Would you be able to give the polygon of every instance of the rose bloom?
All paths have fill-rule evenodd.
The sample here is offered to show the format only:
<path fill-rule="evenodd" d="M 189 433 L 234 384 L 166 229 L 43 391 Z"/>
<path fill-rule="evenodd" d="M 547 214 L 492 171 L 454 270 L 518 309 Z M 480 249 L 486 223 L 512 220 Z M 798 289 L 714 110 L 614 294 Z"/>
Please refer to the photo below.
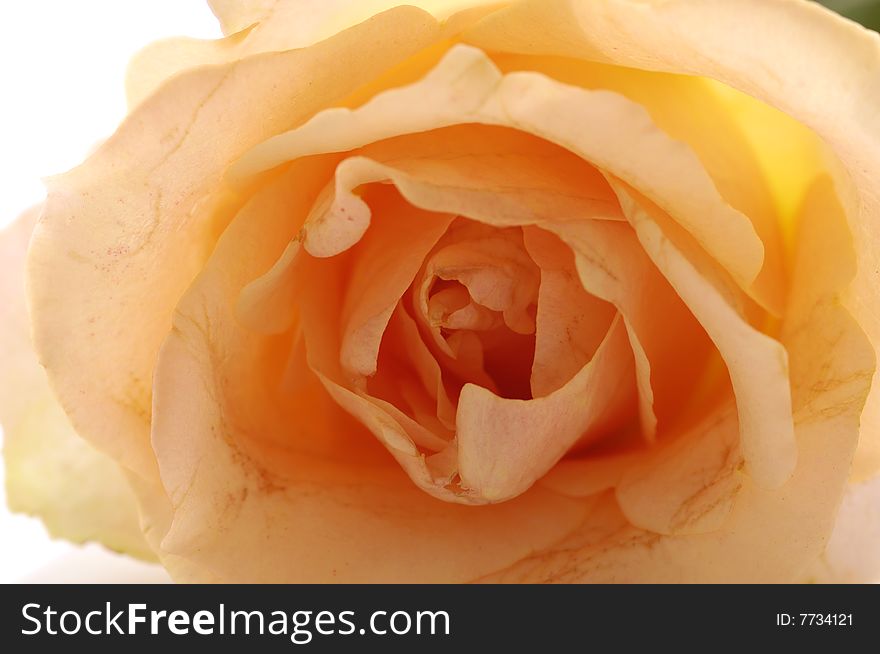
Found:
<path fill-rule="evenodd" d="M 49 181 L 48 201 L 3 236 L 2 412 L 11 506 L 42 516 L 54 534 L 159 559 L 176 580 L 240 582 L 754 582 L 864 580 L 879 576 L 880 391 L 874 382 L 880 318 L 880 37 L 810 2 L 775 0 L 418 0 L 405 7 L 391 0 L 213 0 L 227 38 L 216 41 L 177 39 L 151 45 L 131 63 L 128 85 L 131 112 L 116 133 L 79 167 Z M 33 345 L 49 381 L 29 349 L 23 278 L 26 282 Z"/>

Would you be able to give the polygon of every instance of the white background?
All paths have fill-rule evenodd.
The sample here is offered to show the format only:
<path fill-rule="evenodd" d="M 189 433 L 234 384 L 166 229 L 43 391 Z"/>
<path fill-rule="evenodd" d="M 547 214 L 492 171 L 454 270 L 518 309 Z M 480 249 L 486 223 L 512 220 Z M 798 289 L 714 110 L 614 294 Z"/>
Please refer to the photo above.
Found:
<path fill-rule="evenodd" d="M 23 209 L 41 201 L 45 194 L 40 179 L 75 166 L 96 143 L 110 135 L 125 115 L 124 77 L 127 63 L 134 52 L 153 40 L 178 34 L 210 39 L 221 36 L 219 26 L 204 0 L 23 0 L 2 3 L 3 34 L 0 38 L 0 228 L 13 220 Z M 39 520 L 10 514 L 5 507 L 5 494 L 0 487 L 0 583 L 21 580 L 68 581 L 142 581 L 166 579 L 164 572 L 107 552 L 95 545 L 82 548 L 49 539 Z"/>

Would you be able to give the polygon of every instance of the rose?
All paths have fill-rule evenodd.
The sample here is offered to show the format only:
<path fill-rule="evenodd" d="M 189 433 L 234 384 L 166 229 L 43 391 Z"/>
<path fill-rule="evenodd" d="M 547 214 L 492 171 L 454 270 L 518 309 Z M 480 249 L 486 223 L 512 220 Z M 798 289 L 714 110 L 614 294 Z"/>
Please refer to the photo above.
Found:
<path fill-rule="evenodd" d="M 877 391 L 870 391 L 880 331 L 877 296 L 878 126 L 878 37 L 809 3 L 580 1 L 418 3 L 432 14 L 392 2 L 242 2 L 213 2 L 228 37 L 220 42 L 173 41 L 154 45 L 133 63 L 129 87 L 132 111 L 117 133 L 80 167 L 54 180 L 29 252 L 29 290 L 36 349 L 74 430 L 120 464 L 137 495 L 146 542 L 180 580 L 277 581 L 767 581 L 862 577 L 878 572 L 875 551 L 847 560 L 855 538 L 869 536 L 873 485 L 853 486 L 830 550 L 825 548 L 848 481 L 869 480 L 878 467 Z M 8 466 L 46 460 L 31 450 L 34 435 L 12 410 Z M 99 487 L 81 505 L 116 496 Z M 12 375 L 4 394 L 22 397 Z"/>

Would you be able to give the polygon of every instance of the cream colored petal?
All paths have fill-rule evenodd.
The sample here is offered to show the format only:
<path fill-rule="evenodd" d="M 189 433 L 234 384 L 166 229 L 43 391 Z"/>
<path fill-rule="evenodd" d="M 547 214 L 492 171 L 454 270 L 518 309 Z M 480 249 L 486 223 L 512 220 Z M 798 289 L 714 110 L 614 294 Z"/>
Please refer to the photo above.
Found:
<path fill-rule="evenodd" d="M 567 383 L 555 392 L 540 398 L 523 400 L 501 398 L 484 388 L 469 383 L 462 389 L 456 417 L 459 470 L 463 487 L 490 501 L 507 500 L 523 492 L 548 471 L 569 449 L 586 435 L 596 435 L 620 426 L 621 415 L 630 409 L 634 391 L 633 364 L 622 320 L 618 316 L 594 357 Z"/>
<path fill-rule="evenodd" d="M 847 230 L 846 217 L 829 176 L 825 175 L 816 179 L 803 197 L 799 210 L 796 249 L 792 268 L 793 286 L 781 332 L 781 341 L 790 350 L 806 350 L 810 348 L 834 348 L 846 334 L 837 325 L 828 325 L 823 329 L 809 328 L 814 315 L 840 311 L 839 289 L 844 288 L 857 272 L 852 234 Z M 822 376 L 823 370 L 813 367 L 820 362 L 812 358 L 802 358 L 791 369 L 791 381 L 794 390 L 792 400 L 796 418 L 801 421 L 822 419 L 838 411 L 838 407 L 867 383 L 864 371 L 873 365 L 873 357 L 863 362 L 862 375 L 856 375 L 832 386 L 817 385 L 813 380 Z"/>
<path fill-rule="evenodd" d="M 765 162 L 758 157 L 746 126 L 731 109 L 733 90 L 703 78 L 659 73 L 564 57 L 537 57 L 493 52 L 493 60 L 503 72 L 528 71 L 539 72 L 567 84 L 590 89 L 602 89 L 619 93 L 644 107 L 657 127 L 674 139 L 685 143 L 694 151 L 723 198 L 752 222 L 765 250 L 764 264 L 754 286 L 754 296 L 777 317 L 782 313 L 787 285 L 783 247 L 784 226 L 779 218 L 783 215 L 774 202 L 771 183 L 776 180 L 767 178 Z M 771 137 L 781 141 L 786 137 L 774 132 Z M 793 165 L 789 160 L 785 165 L 786 170 Z"/>
<path fill-rule="evenodd" d="M 264 32 L 260 38 L 276 49 L 287 49 L 304 47 L 330 37 L 381 12 L 404 5 L 417 7 L 430 13 L 442 21 L 457 12 L 485 5 L 498 4 L 492 0 L 413 0 L 405 3 L 400 0 L 208 0 L 208 4 L 221 23 L 224 33 L 231 34 L 255 25 Z"/>
<path fill-rule="evenodd" d="M 487 3 L 476 0 L 422 0 L 418 2 L 401 2 L 393 0 L 256 0 L 247 3 L 235 0 L 209 0 L 212 9 L 220 20 L 226 39 L 208 40 L 179 37 L 154 42 L 136 54 L 129 64 L 126 79 L 128 106 L 133 108 L 159 88 L 161 84 L 180 73 L 201 66 L 225 64 L 255 55 L 309 47 L 386 11 L 403 6 L 415 6 L 430 13 L 440 20 L 445 20 L 453 14 L 462 11 L 446 31 L 452 31 L 471 23 L 480 15 L 479 6 Z M 472 16 L 465 10 L 474 8 L 478 11 Z"/>
<path fill-rule="evenodd" d="M 730 513 L 742 483 L 742 476 L 738 469 L 743 459 L 739 451 L 739 432 L 736 409 L 731 403 L 713 411 L 696 425 L 683 429 L 683 433 L 663 442 L 637 463 L 626 470 L 616 484 L 615 496 L 630 523 L 637 527 L 661 534 L 708 533 L 719 529 Z"/>
<path fill-rule="evenodd" d="M 528 310 L 536 301 L 539 282 L 539 270 L 523 248 L 521 235 L 516 231 L 492 230 L 475 239 L 444 245 L 435 251 L 426 262 L 425 276 L 419 295 L 430 319 L 439 318 L 430 310 L 428 295 L 430 285 L 437 280 L 458 282 L 466 289 L 475 306 L 500 314 L 509 329 L 520 334 L 530 334 L 535 332 L 534 316 Z M 456 313 L 443 320 L 443 326 L 453 328 L 450 320 Z"/>
<path fill-rule="evenodd" d="M 313 582 L 379 581 L 442 582 L 471 580 L 550 545 L 586 518 L 589 507 L 582 502 L 537 489 L 501 506 L 468 507 L 437 501 L 418 489 L 364 427 L 348 419 L 325 394 L 312 396 L 307 366 L 296 364 L 297 377 L 279 389 L 285 402 L 277 405 L 271 381 L 277 378 L 278 349 L 293 337 L 269 337 L 243 329 L 233 315 L 240 289 L 271 266 L 292 237 L 288 209 L 294 198 L 285 182 L 255 202 L 225 233 L 201 277 L 182 300 L 173 331 L 164 344 L 156 374 L 154 443 L 168 500 L 146 505 L 155 535 L 161 540 L 163 560 L 177 579 L 190 581 Z M 480 542 L 480 548 L 462 547 L 462 542 Z M 241 552 L 259 552 L 259 556 L 242 556 Z"/>
<path fill-rule="evenodd" d="M 247 1 L 233 0 L 208 0 L 208 4 L 220 23 L 224 33 L 231 34 L 242 30 L 264 19 L 271 10 L 278 0 L 251 0 Z"/>
<path fill-rule="evenodd" d="M 239 59 L 246 54 L 241 46 L 248 33 L 240 33 L 223 39 L 207 40 L 179 37 L 153 42 L 135 54 L 128 64 L 125 78 L 127 105 L 131 111 L 152 94 L 164 83 L 179 73 L 201 66 L 220 65 Z"/>
<path fill-rule="evenodd" d="M 617 312 L 614 306 L 586 292 L 578 277 L 572 250 L 558 239 L 545 230 L 525 229 L 524 242 L 529 253 L 541 270 L 541 277 L 536 319 L 535 352 L 530 382 L 533 397 L 541 397 L 559 389 L 577 373 L 595 354 Z"/>
<path fill-rule="evenodd" d="M 286 332 L 294 326 L 298 312 L 298 306 L 296 300 L 296 282 L 294 271 L 302 246 L 302 241 L 297 238 L 291 241 L 283 253 L 274 263 L 271 269 L 247 285 L 240 293 L 237 304 L 237 314 L 243 325 L 252 330 L 265 334 L 278 334 Z"/>
<path fill-rule="evenodd" d="M 229 172 L 233 180 L 243 179 L 293 159 L 321 152 L 343 152 L 385 139 L 467 122 L 463 117 L 473 117 L 487 100 L 500 79 L 500 73 L 489 58 L 477 50 L 461 46 L 450 49 L 438 65 L 417 82 L 379 94 L 357 109 L 335 108 L 321 112 L 296 129 L 272 137 L 246 153 Z"/>
<path fill-rule="evenodd" d="M 411 368 L 420 386 L 435 403 L 430 412 L 426 412 L 418 421 L 428 425 L 428 420 L 437 420 L 450 435 L 454 430 L 455 408 L 445 387 L 440 366 L 437 360 L 426 345 L 419 331 L 416 323 L 403 304 L 398 304 L 385 333 L 395 351 L 394 356 L 403 358 L 406 366 Z M 418 389 L 411 379 L 407 379 L 398 384 L 411 395 L 417 393 Z M 397 369 L 392 369 L 391 374 L 396 376 Z M 379 366 L 384 369 L 384 363 Z"/>
<path fill-rule="evenodd" d="M 583 456 L 563 459 L 535 484 L 566 496 L 577 498 L 588 498 L 605 491 L 614 489 L 626 471 L 645 457 L 649 451 L 643 448 L 603 456 L 595 453 Z"/>
<path fill-rule="evenodd" d="M 220 180 L 229 161 L 265 138 L 307 118 L 437 39 L 437 23 L 419 10 L 402 8 L 376 18 L 312 48 L 254 57 L 232 64 L 198 69 L 174 78 L 128 117 L 117 133 L 81 167 L 50 181 L 49 197 L 31 249 L 29 274 L 37 350 L 63 405 L 78 432 L 142 477 L 155 475 L 155 462 L 148 438 L 152 373 L 159 347 L 171 324 L 171 311 L 211 251 L 216 235 L 240 202 L 223 194 Z"/>
<path fill-rule="evenodd" d="M 454 331 L 445 338 L 442 332 L 440 323 L 432 319 L 428 303 L 418 296 L 423 294 L 427 297 L 427 289 L 430 285 L 430 278 L 426 274 L 417 288 L 421 293 L 412 293 L 411 298 L 411 312 L 428 349 L 441 365 L 443 370 L 462 380 L 466 380 L 494 391 L 498 391 L 497 385 L 485 369 L 485 350 L 483 342 L 475 332 L 466 330 Z M 493 314 L 494 322 L 499 322 L 497 314 Z"/>
<path fill-rule="evenodd" d="M 737 402 L 742 449 L 747 471 L 758 485 L 779 487 L 789 479 L 797 464 L 798 448 L 795 440 L 789 374 L 788 353 L 779 342 L 761 333 L 746 322 L 717 289 L 674 244 L 664 233 L 657 222 L 659 213 L 634 198 L 631 192 L 616 182 L 611 183 L 618 193 L 624 213 L 628 216 L 645 251 L 682 299 L 715 344 L 727 367 Z"/>
<path fill-rule="evenodd" d="M 573 221 L 569 223 L 547 225 L 545 229 L 554 232 L 574 250 L 579 277 L 585 289 L 615 305 L 624 316 L 637 367 L 643 430 L 650 441 L 659 419 L 667 427 L 679 422 L 710 361 L 715 349 L 703 328 L 657 267 L 653 264 L 629 226 L 601 221 Z"/>
<path fill-rule="evenodd" d="M 793 268 L 793 278 L 799 282 L 792 290 L 787 318 L 783 325 L 783 341 L 788 348 L 829 347 L 841 338 L 840 330 L 833 325 L 823 330 L 809 330 L 804 325 L 811 313 L 835 310 L 839 302 L 834 290 L 843 287 L 856 273 L 853 238 L 846 228 L 846 216 L 835 191 L 835 185 L 827 174 L 816 178 L 802 197 L 801 204 L 794 212 L 797 217 L 797 255 Z M 829 387 L 812 385 L 808 381 L 822 372 L 810 366 L 792 368 L 792 380 L 797 390 L 793 397 L 795 409 L 811 419 L 836 411 L 835 406 L 853 395 L 853 388 L 865 383 L 863 376 L 855 375 L 844 382 Z M 852 474 L 856 481 L 870 479 L 880 462 L 880 439 L 876 438 L 873 407 L 869 403 L 862 415 L 859 448 L 853 462 Z M 865 367 L 873 365 L 873 359 L 865 359 Z M 870 324 L 863 327 L 868 332 Z"/>
<path fill-rule="evenodd" d="M 839 332 L 840 336 L 829 348 L 799 348 L 791 353 L 793 367 L 803 365 L 823 371 L 813 382 L 822 387 L 849 386 L 854 395 L 837 399 L 836 407 L 823 418 L 798 424 L 799 463 L 793 477 L 779 489 L 760 488 L 744 475 L 735 505 L 719 530 L 705 534 L 666 536 L 631 528 L 618 531 L 596 543 L 589 537 L 594 531 L 586 525 L 550 548 L 483 579 L 492 582 L 666 582 L 765 583 L 802 581 L 815 571 L 815 564 L 832 529 L 841 487 L 845 484 L 857 437 L 859 408 L 867 392 L 866 361 L 872 361 L 870 345 L 852 319 L 838 308 L 818 312 L 811 317 L 809 328 Z M 851 382 L 854 378 L 863 380 L 858 385 Z"/>
<path fill-rule="evenodd" d="M 446 470 L 440 471 L 439 478 L 427 463 L 426 456 L 450 445 L 441 434 L 433 434 L 406 415 L 397 407 L 383 399 L 370 395 L 370 384 L 365 388 L 357 388 L 343 369 L 340 358 L 341 334 L 336 326 L 341 322 L 342 302 L 349 280 L 346 266 L 337 258 L 313 258 L 303 250 L 299 256 L 297 300 L 301 305 L 301 321 L 302 339 L 308 354 L 306 359 L 308 366 L 317 375 L 330 397 L 343 410 L 355 418 L 360 427 L 355 432 L 360 438 L 376 438 L 399 463 L 416 488 L 449 502 L 471 503 L 483 501 L 448 485 Z"/>
<path fill-rule="evenodd" d="M 0 422 L 3 428 L 3 454 L 8 504 L 11 510 L 40 517 L 52 536 L 78 542 L 97 541 L 112 549 L 145 559 L 155 559 L 141 532 L 134 497 L 122 472 L 116 464 L 78 437 L 49 389 L 44 370 L 38 364 L 30 342 L 30 328 L 25 301 L 24 272 L 25 251 L 40 210 L 39 206 L 26 213 L 16 223 L 0 232 L 0 358 Z"/>
<path fill-rule="evenodd" d="M 392 182 L 410 203 L 424 209 L 460 215 L 501 227 L 587 217 L 615 220 L 620 217 L 619 210 L 605 196 L 610 194 L 607 188 L 597 188 L 591 183 L 576 185 L 574 179 L 559 180 L 552 174 L 543 179 L 540 172 L 530 172 L 530 158 L 523 156 L 508 156 L 503 152 L 490 158 L 452 151 L 435 159 L 413 153 L 411 158 L 395 159 L 387 164 L 362 155 L 347 158 L 336 169 L 335 182 L 316 205 L 306 225 L 304 246 L 312 255 L 322 257 L 333 256 L 351 247 L 366 232 L 370 219 L 369 207 L 356 191 L 367 184 Z M 523 176 L 530 173 L 531 180 L 520 186 Z M 581 164 L 581 170 L 590 170 Z"/>
<path fill-rule="evenodd" d="M 683 143 L 675 142 L 655 126 L 643 108 L 614 93 L 586 90 L 564 85 L 532 72 L 502 75 L 483 51 L 456 45 L 424 79 L 412 85 L 383 93 L 357 110 L 337 109 L 321 113 L 300 129 L 274 137 L 248 153 L 232 170 L 233 179 L 241 179 L 314 151 L 342 151 L 401 134 L 469 122 L 515 127 L 564 147 L 637 188 L 673 215 L 745 288 L 749 288 L 763 264 L 763 247 L 750 221 L 723 200 L 693 152 Z"/>
<path fill-rule="evenodd" d="M 426 456 L 450 447 L 447 441 L 410 418 L 394 405 L 381 399 L 353 391 L 322 374 L 317 372 L 328 393 L 342 409 L 353 416 L 383 444 L 417 487 L 438 498 L 450 502 L 470 503 L 469 498 L 447 487 L 454 471 L 443 470 L 438 474 L 427 465 Z"/>
<path fill-rule="evenodd" d="M 824 553 L 813 569 L 807 571 L 803 581 L 826 583 L 880 583 L 880 503 L 880 477 L 852 485 L 847 488 L 837 514 L 834 528 Z"/>
<path fill-rule="evenodd" d="M 395 191 L 382 192 L 380 198 L 378 190 L 369 202 L 375 215 L 370 228 L 356 246 L 355 261 L 349 273 L 350 281 L 343 303 L 342 320 L 341 365 L 347 373 L 366 377 L 375 374 L 380 343 L 392 313 L 419 270 L 424 259 L 452 222 L 454 216 L 423 211 L 406 204 Z"/>
<path fill-rule="evenodd" d="M 298 306 L 294 324 L 295 343 L 305 352 L 299 360 L 288 360 L 287 369 L 278 374 L 290 378 L 286 385 L 295 396 L 304 375 L 326 387 L 322 409 L 332 414 L 344 410 L 357 420 L 356 436 L 370 440 L 374 437 L 382 443 L 419 488 L 451 502 L 472 502 L 470 498 L 457 489 L 447 488 L 448 478 L 445 471 L 429 466 L 425 454 L 445 449 L 449 445 L 443 434 L 435 434 L 387 401 L 369 394 L 370 386 L 357 371 L 347 370 L 343 367 L 352 361 L 340 356 L 347 331 L 342 329 L 346 297 L 357 297 L 356 285 L 369 280 L 352 278 L 351 272 L 360 254 L 375 255 L 375 248 L 368 243 L 368 250 L 361 252 L 359 242 L 343 254 L 332 257 L 313 257 L 305 248 L 285 247 L 280 260 L 276 260 L 268 273 L 254 282 L 249 279 L 246 294 L 236 291 L 235 312 L 248 311 L 245 324 L 256 323 L 272 308 L 263 304 L 281 298 Z M 320 192 L 322 167 L 315 168 L 311 161 L 299 160 L 278 179 L 257 194 L 238 217 L 237 222 L 256 222 L 265 214 L 278 223 L 265 237 L 284 243 L 284 236 L 274 236 L 280 228 L 289 233 L 298 229 L 298 222 L 290 217 L 304 214 Z M 320 226 L 347 240 L 345 216 L 317 220 Z M 282 419 L 301 424 L 300 428 L 309 432 L 312 422 L 323 424 L 329 418 L 319 414 L 304 422 L 297 412 Z M 436 239 L 449 222 L 447 217 L 417 216 L 427 221 L 434 220 L 436 229 L 426 231 L 429 241 Z M 246 409 L 248 413 L 256 412 L 265 401 L 251 395 L 254 406 Z M 286 398 L 279 401 L 291 412 L 299 403 Z M 393 222 L 384 223 L 379 215 L 377 231 L 395 227 Z M 337 436 L 343 441 L 351 438 L 350 433 Z M 268 252 L 261 252 L 260 262 L 270 256 Z M 361 353 L 349 347 L 348 355 Z M 165 416 L 156 415 L 154 419 L 164 422 Z M 212 337 L 222 339 L 222 335 L 212 331 Z M 338 228 L 331 223 L 338 221 L 344 224 Z M 199 315 L 199 324 L 208 319 Z M 307 225 L 307 232 L 317 228 Z M 199 311 L 195 306 L 187 312 Z"/>
<path fill-rule="evenodd" d="M 803 198 L 801 207 L 794 211 L 798 216 L 798 248 L 793 273 L 796 281 L 789 304 L 789 317 L 783 325 L 783 340 L 788 348 L 795 350 L 820 349 L 842 349 L 851 339 L 839 325 L 825 323 L 820 330 L 809 326 L 816 316 L 841 311 L 835 291 L 846 284 L 855 274 L 853 239 L 846 227 L 846 219 L 830 177 L 823 176 L 816 179 Z M 877 546 L 880 523 L 880 498 L 877 479 L 850 485 L 845 491 L 826 548 L 814 566 L 805 572 L 805 581 L 859 583 L 880 581 L 880 550 Z M 830 383 L 811 382 L 822 375 L 822 361 L 812 357 L 793 360 L 792 381 L 796 389 L 793 399 L 797 418 L 803 422 L 817 422 L 847 412 L 854 412 L 860 408 L 858 391 L 869 382 L 874 358 L 866 355 L 862 361 L 853 363 L 848 376 L 842 376 Z M 862 415 L 862 433 L 871 428 L 871 422 L 866 423 Z"/>

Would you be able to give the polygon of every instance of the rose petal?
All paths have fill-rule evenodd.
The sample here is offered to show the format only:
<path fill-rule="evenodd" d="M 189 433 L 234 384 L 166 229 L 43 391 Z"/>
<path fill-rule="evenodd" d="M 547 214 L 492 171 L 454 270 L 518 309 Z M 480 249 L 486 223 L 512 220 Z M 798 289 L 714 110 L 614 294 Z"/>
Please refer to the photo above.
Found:
<path fill-rule="evenodd" d="M 618 93 L 644 107 L 657 127 L 677 141 L 687 143 L 697 156 L 724 200 L 750 220 L 764 247 L 764 264 L 753 286 L 755 299 L 776 316 L 782 316 L 787 285 L 783 247 L 783 231 L 788 235 L 784 216 L 774 202 L 772 187 L 788 170 L 802 162 L 765 162 L 759 155 L 748 131 L 754 124 L 752 115 L 745 119 L 732 110 L 730 97 L 742 95 L 729 88 L 702 77 L 665 74 L 566 57 L 536 57 L 493 52 L 493 60 L 503 72 L 532 71 L 544 74 L 564 83 L 589 89 L 602 89 Z M 790 145 L 801 140 L 783 141 L 793 135 L 776 131 L 771 136 Z M 769 137 L 762 130 L 761 139 Z M 782 126 L 773 125 L 772 131 Z"/>
<path fill-rule="evenodd" d="M 538 485 L 569 497 L 587 498 L 614 488 L 628 469 L 649 454 L 650 450 L 643 448 L 639 448 L 605 456 L 593 452 L 579 458 L 564 458 L 536 483 Z"/>
<path fill-rule="evenodd" d="M 224 196 L 218 184 L 228 162 L 259 141 L 308 117 L 436 39 L 437 25 L 421 11 L 403 8 L 378 17 L 312 48 L 256 57 L 223 66 L 201 68 L 176 77 L 133 112 L 115 135 L 81 167 L 51 181 L 44 217 L 36 231 L 30 257 L 31 300 L 35 310 L 34 333 L 37 350 L 77 431 L 129 468 L 148 478 L 157 474 L 149 439 L 151 380 L 158 349 L 171 323 L 172 309 L 210 253 L 218 230 L 240 202 Z M 320 74 L 331 64 L 341 68 L 337 76 Z"/>
<path fill-rule="evenodd" d="M 568 383 L 549 395 L 531 400 L 504 399 L 484 388 L 471 384 L 465 385 L 460 395 L 456 422 L 459 458 L 459 473 L 464 487 L 489 501 L 500 501 L 514 497 L 527 489 L 553 466 L 587 432 L 599 432 L 620 420 L 620 413 L 628 409 L 634 383 L 631 357 L 622 320 L 618 317 L 594 356 Z"/>
<path fill-rule="evenodd" d="M 876 547 L 880 539 L 880 476 L 872 480 L 852 485 L 847 489 L 837 514 L 835 525 L 824 554 L 813 569 L 807 571 L 805 581 L 812 583 L 877 583 L 880 578 L 880 548 Z"/>
<path fill-rule="evenodd" d="M 613 306 L 586 291 L 578 278 L 572 250 L 547 231 L 527 228 L 524 232 L 524 240 L 529 253 L 541 269 L 540 289 L 537 307 L 535 353 L 530 382 L 534 398 L 544 396 L 560 388 L 578 372 L 595 354 L 617 312 Z"/>
<path fill-rule="evenodd" d="M 623 314 L 636 361 L 643 430 L 650 441 L 658 418 L 668 426 L 680 420 L 715 348 L 702 327 L 685 304 L 644 251 L 632 229 L 627 225 L 600 221 L 573 221 L 565 224 L 548 225 L 544 227 L 561 237 L 576 253 L 577 272 L 585 290 L 611 303 Z"/>
<path fill-rule="evenodd" d="M 507 231 L 486 229 L 472 238 L 453 243 L 444 242 L 426 261 L 423 279 L 419 289 L 421 307 L 430 321 L 454 329 L 449 320 L 455 313 L 448 317 L 434 316 L 429 308 L 429 292 L 436 280 L 455 281 L 466 289 L 470 298 L 478 306 L 500 314 L 509 329 L 522 335 L 534 333 L 535 328 L 534 319 L 527 309 L 535 303 L 539 282 L 539 271 L 523 247 L 521 234 L 517 229 Z"/>
<path fill-rule="evenodd" d="M 375 388 L 374 383 L 385 380 L 388 385 L 393 385 L 412 409 L 418 423 L 428 425 L 437 422 L 435 432 L 451 437 L 454 431 L 455 409 L 445 386 L 440 367 L 435 357 L 427 347 L 419 332 L 415 321 L 402 304 L 396 307 L 383 338 L 383 348 L 380 352 L 379 374 L 369 382 L 367 390 L 371 395 L 383 397 Z"/>
<path fill-rule="evenodd" d="M 264 33 L 261 39 L 276 43 L 273 47 L 284 50 L 309 46 L 321 40 L 328 38 L 381 12 L 403 5 L 413 6 L 429 12 L 438 19 L 445 20 L 456 12 L 473 7 L 488 4 L 485 0 L 413 0 L 407 3 L 396 0 L 207 0 L 226 34 L 238 32 L 256 24 Z"/>
<path fill-rule="evenodd" d="M 751 327 L 708 279 L 702 267 L 699 271 L 665 234 L 657 222 L 662 213 L 639 202 L 623 185 L 611 182 L 617 192 L 624 212 L 631 221 L 644 250 L 680 296 L 713 341 L 726 364 L 737 401 L 742 449 L 747 471 L 759 485 L 780 486 L 789 479 L 797 464 L 797 445 L 795 440 L 788 375 L 788 354 L 782 344 Z"/>
<path fill-rule="evenodd" d="M 243 45 L 248 33 L 241 33 L 222 39 L 214 40 L 179 37 L 153 42 L 135 54 L 128 64 L 126 72 L 125 86 L 128 109 L 132 110 L 153 94 L 161 85 L 176 75 L 200 66 L 221 65 L 240 59 L 248 54 Z"/>
<path fill-rule="evenodd" d="M 3 450 L 6 473 L 7 501 L 11 510 L 36 516 L 43 520 L 51 536 L 76 542 L 99 541 L 109 548 L 152 561 L 155 557 L 141 534 L 134 497 L 122 472 L 114 462 L 78 437 L 50 390 L 44 371 L 38 364 L 30 342 L 30 329 L 25 301 L 24 272 L 25 252 L 40 210 L 39 206 L 24 214 L 16 223 L 0 232 L 0 348 L 0 421 L 3 427 Z"/>
<path fill-rule="evenodd" d="M 411 203 L 421 207 L 436 195 L 442 198 L 444 211 L 464 215 L 499 226 L 530 224 L 544 220 L 564 220 L 588 216 L 611 220 L 622 220 L 609 187 L 593 168 L 560 148 L 505 130 L 500 132 L 493 128 L 462 130 L 453 128 L 401 140 L 392 150 L 386 142 L 364 148 L 361 155 L 349 157 L 340 165 L 336 175 L 335 194 L 327 196 L 315 211 L 315 216 L 333 213 L 347 213 L 359 220 L 364 207 L 352 192 L 361 185 L 391 180 Z M 319 243 L 315 234 L 311 250 L 315 255 L 327 256 L 345 249 L 350 243 L 337 242 Z M 397 153 L 402 146 L 409 150 L 408 154 Z M 545 164 L 536 169 L 534 165 L 536 159 Z M 480 150 L 495 148 L 490 154 Z M 472 140 L 462 142 L 467 135 Z"/>
<path fill-rule="evenodd" d="M 633 525 L 659 534 L 707 533 L 719 530 L 732 509 L 743 479 L 738 469 L 743 459 L 739 451 L 739 431 L 736 411 L 731 402 L 675 438 L 664 442 L 636 464 L 628 468 L 616 485 L 615 496 L 628 520 Z"/>
<path fill-rule="evenodd" d="M 290 361 L 283 375 L 295 378 L 288 386 L 294 393 L 297 377 L 313 378 L 326 388 L 325 399 L 332 399 L 358 420 L 359 426 L 353 431 L 361 438 L 371 439 L 364 426 L 381 442 L 422 489 L 453 502 L 470 500 L 453 489 L 447 489 L 446 471 L 429 468 L 422 450 L 437 451 L 449 445 L 442 435 L 435 434 L 387 401 L 369 394 L 369 384 L 355 383 L 344 369 L 340 354 L 344 333 L 339 326 L 343 324 L 344 303 L 353 282 L 350 273 L 360 253 L 358 246 L 334 257 L 313 257 L 306 250 L 287 247 L 284 267 L 274 266 L 256 288 L 252 282 L 246 289 L 251 294 L 238 298 L 235 309 L 252 311 L 246 322 L 253 322 L 268 309 L 260 303 L 284 296 L 299 307 L 294 324 L 297 345 L 306 353 L 297 361 Z M 305 212 L 320 183 L 318 175 L 322 167 L 303 175 L 303 168 L 308 171 L 311 161 L 299 160 L 278 180 L 258 193 L 239 217 L 239 221 L 256 220 L 255 215 L 267 214 L 286 217 L 289 223 L 283 227 L 288 234 L 297 228 L 297 221 L 290 219 Z M 320 226 L 348 240 L 344 215 L 325 219 Z M 441 229 L 447 222 L 447 218 L 437 217 Z M 324 406 L 323 410 L 333 415 L 333 407 Z M 384 229 L 381 220 L 377 219 L 378 229 Z M 257 407 L 262 403 L 256 398 L 252 400 Z M 338 229 L 333 222 L 343 222 Z M 261 261 L 268 255 L 261 252 Z M 341 434 L 343 440 L 350 436 Z"/>
<path fill-rule="evenodd" d="M 208 0 L 208 4 L 215 15 L 219 20 L 225 34 L 231 34 L 241 31 L 265 18 L 267 14 L 277 2 L 277 0 L 249 0 L 245 1 L 233 0 Z"/>
<path fill-rule="evenodd" d="M 424 211 L 406 204 L 396 192 L 383 193 L 381 198 L 372 193 L 370 202 L 377 217 L 357 246 L 357 256 L 349 274 L 351 281 L 347 289 L 342 310 L 342 339 L 340 356 L 343 369 L 351 374 L 367 376 L 375 375 L 380 342 L 392 313 L 419 270 L 425 257 L 453 221 L 453 216 Z"/>
<path fill-rule="evenodd" d="M 273 167 L 285 161 L 315 152 L 343 151 L 397 135 L 469 122 L 515 127 L 562 146 L 635 186 L 675 216 L 747 289 L 763 266 L 763 247 L 749 220 L 724 202 L 693 152 L 656 128 L 643 108 L 620 96 L 604 91 L 590 91 L 564 85 L 537 73 L 513 73 L 504 77 L 482 51 L 464 46 L 455 46 L 423 81 L 385 92 L 357 110 L 339 109 L 323 112 L 300 129 L 273 137 L 244 156 L 231 172 L 234 179 L 241 179 Z M 318 140 L 318 135 L 333 134 L 333 138 Z M 579 129 L 585 123 L 591 124 L 589 130 Z"/>

